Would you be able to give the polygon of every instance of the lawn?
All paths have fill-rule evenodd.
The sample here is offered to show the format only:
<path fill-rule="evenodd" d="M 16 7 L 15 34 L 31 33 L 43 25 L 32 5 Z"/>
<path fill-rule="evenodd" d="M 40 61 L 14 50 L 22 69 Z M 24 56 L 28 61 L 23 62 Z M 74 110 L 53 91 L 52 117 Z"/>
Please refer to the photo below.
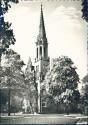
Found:
<path fill-rule="evenodd" d="M 79 120 L 75 118 L 77 117 L 71 116 L 57 115 L 58 114 L 54 115 L 46 115 L 40 114 L 42 115 L 31 115 L 17 116 L 3 117 L 1 118 L 0 123 L 3 124 L 1 123 L 6 124 L 73 124 L 77 122 Z"/>

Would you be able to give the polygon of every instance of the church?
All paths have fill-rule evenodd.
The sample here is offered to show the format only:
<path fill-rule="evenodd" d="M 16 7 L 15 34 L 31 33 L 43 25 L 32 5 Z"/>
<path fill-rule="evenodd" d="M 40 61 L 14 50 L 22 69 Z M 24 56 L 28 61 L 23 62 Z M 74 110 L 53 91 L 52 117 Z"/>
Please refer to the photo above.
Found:
<path fill-rule="evenodd" d="M 47 66 L 49 61 L 48 54 L 48 41 L 47 40 L 45 28 L 44 21 L 43 12 L 42 5 L 41 3 L 41 7 L 40 22 L 39 29 L 39 33 L 37 37 L 36 46 L 36 56 L 34 66 L 36 74 L 36 81 L 38 89 L 38 112 L 41 112 L 41 99 L 40 94 L 41 96 L 40 89 L 41 83 L 45 75 L 45 71 L 44 71 L 46 66 Z"/>
<path fill-rule="evenodd" d="M 30 57 L 28 63 L 27 67 L 27 71 L 28 69 L 30 73 L 31 71 L 31 66 L 33 71 L 34 69 L 35 76 L 35 80 L 36 78 L 35 83 L 37 84 L 38 96 L 38 101 L 37 99 L 38 107 L 38 113 L 41 113 L 42 111 L 41 96 L 41 83 L 43 82 L 46 71 L 46 68 L 49 63 L 48 50 L 48 42 L 47 40 L 45 27 L 44 20 L 42 5 L 41 3 L 40 21 L 39 28 L 39 34 L 37 35 L 36 46 L 36 55 L 34 63 L 34 65 L 32 65 L 31 59 Z"/>

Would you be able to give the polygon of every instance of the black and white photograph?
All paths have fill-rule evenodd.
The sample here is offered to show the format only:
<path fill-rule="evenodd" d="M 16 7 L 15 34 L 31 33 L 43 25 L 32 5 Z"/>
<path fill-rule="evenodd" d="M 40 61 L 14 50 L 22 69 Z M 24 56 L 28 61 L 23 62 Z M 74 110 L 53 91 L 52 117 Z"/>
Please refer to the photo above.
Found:
<path fill-rule="evenodd" d="M 0 0 L 0 124 L 38 124 L 72 124 L 88 124 L 88 0 Z"/>

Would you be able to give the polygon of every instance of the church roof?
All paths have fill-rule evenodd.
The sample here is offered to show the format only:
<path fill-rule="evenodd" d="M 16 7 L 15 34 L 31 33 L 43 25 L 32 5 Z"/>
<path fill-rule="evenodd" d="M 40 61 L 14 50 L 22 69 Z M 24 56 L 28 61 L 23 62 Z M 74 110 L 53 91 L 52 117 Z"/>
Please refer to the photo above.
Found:
<path fill-rule="evenodd" d="M 38 39 L 46 39 L 46 33 L 45 28 L 44 19 L 43 12 L 42 5 L 41 3 L 41 8 L 40 19 L 39 32 Z"/>
<path fill-rule="evenodd" d="M 42 3 L 41 5 L 41 9 L 40 22 L 39 31 L 39 35 L 42 37 L 46 37 L 45 27 L 44 23 L 44 19 L 43 14 Z"/>

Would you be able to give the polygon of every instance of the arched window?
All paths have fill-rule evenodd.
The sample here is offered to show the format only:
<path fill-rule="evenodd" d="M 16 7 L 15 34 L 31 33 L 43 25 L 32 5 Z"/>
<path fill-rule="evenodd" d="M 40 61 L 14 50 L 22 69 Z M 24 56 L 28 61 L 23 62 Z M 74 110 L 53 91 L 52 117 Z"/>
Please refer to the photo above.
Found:
<path fill-rule="evenodd" d="M 42 47 L 40 45 L 40 55 L 42 55 Z"/>
<path fill-rule="evenodd" d="M 46 57 L 46 48 L 44 46 L 44 57 Z"/>
<path fill-rule="evenodd" d="M 38 57 L 38 47 L 37 49 L 37 59 Z"/>

